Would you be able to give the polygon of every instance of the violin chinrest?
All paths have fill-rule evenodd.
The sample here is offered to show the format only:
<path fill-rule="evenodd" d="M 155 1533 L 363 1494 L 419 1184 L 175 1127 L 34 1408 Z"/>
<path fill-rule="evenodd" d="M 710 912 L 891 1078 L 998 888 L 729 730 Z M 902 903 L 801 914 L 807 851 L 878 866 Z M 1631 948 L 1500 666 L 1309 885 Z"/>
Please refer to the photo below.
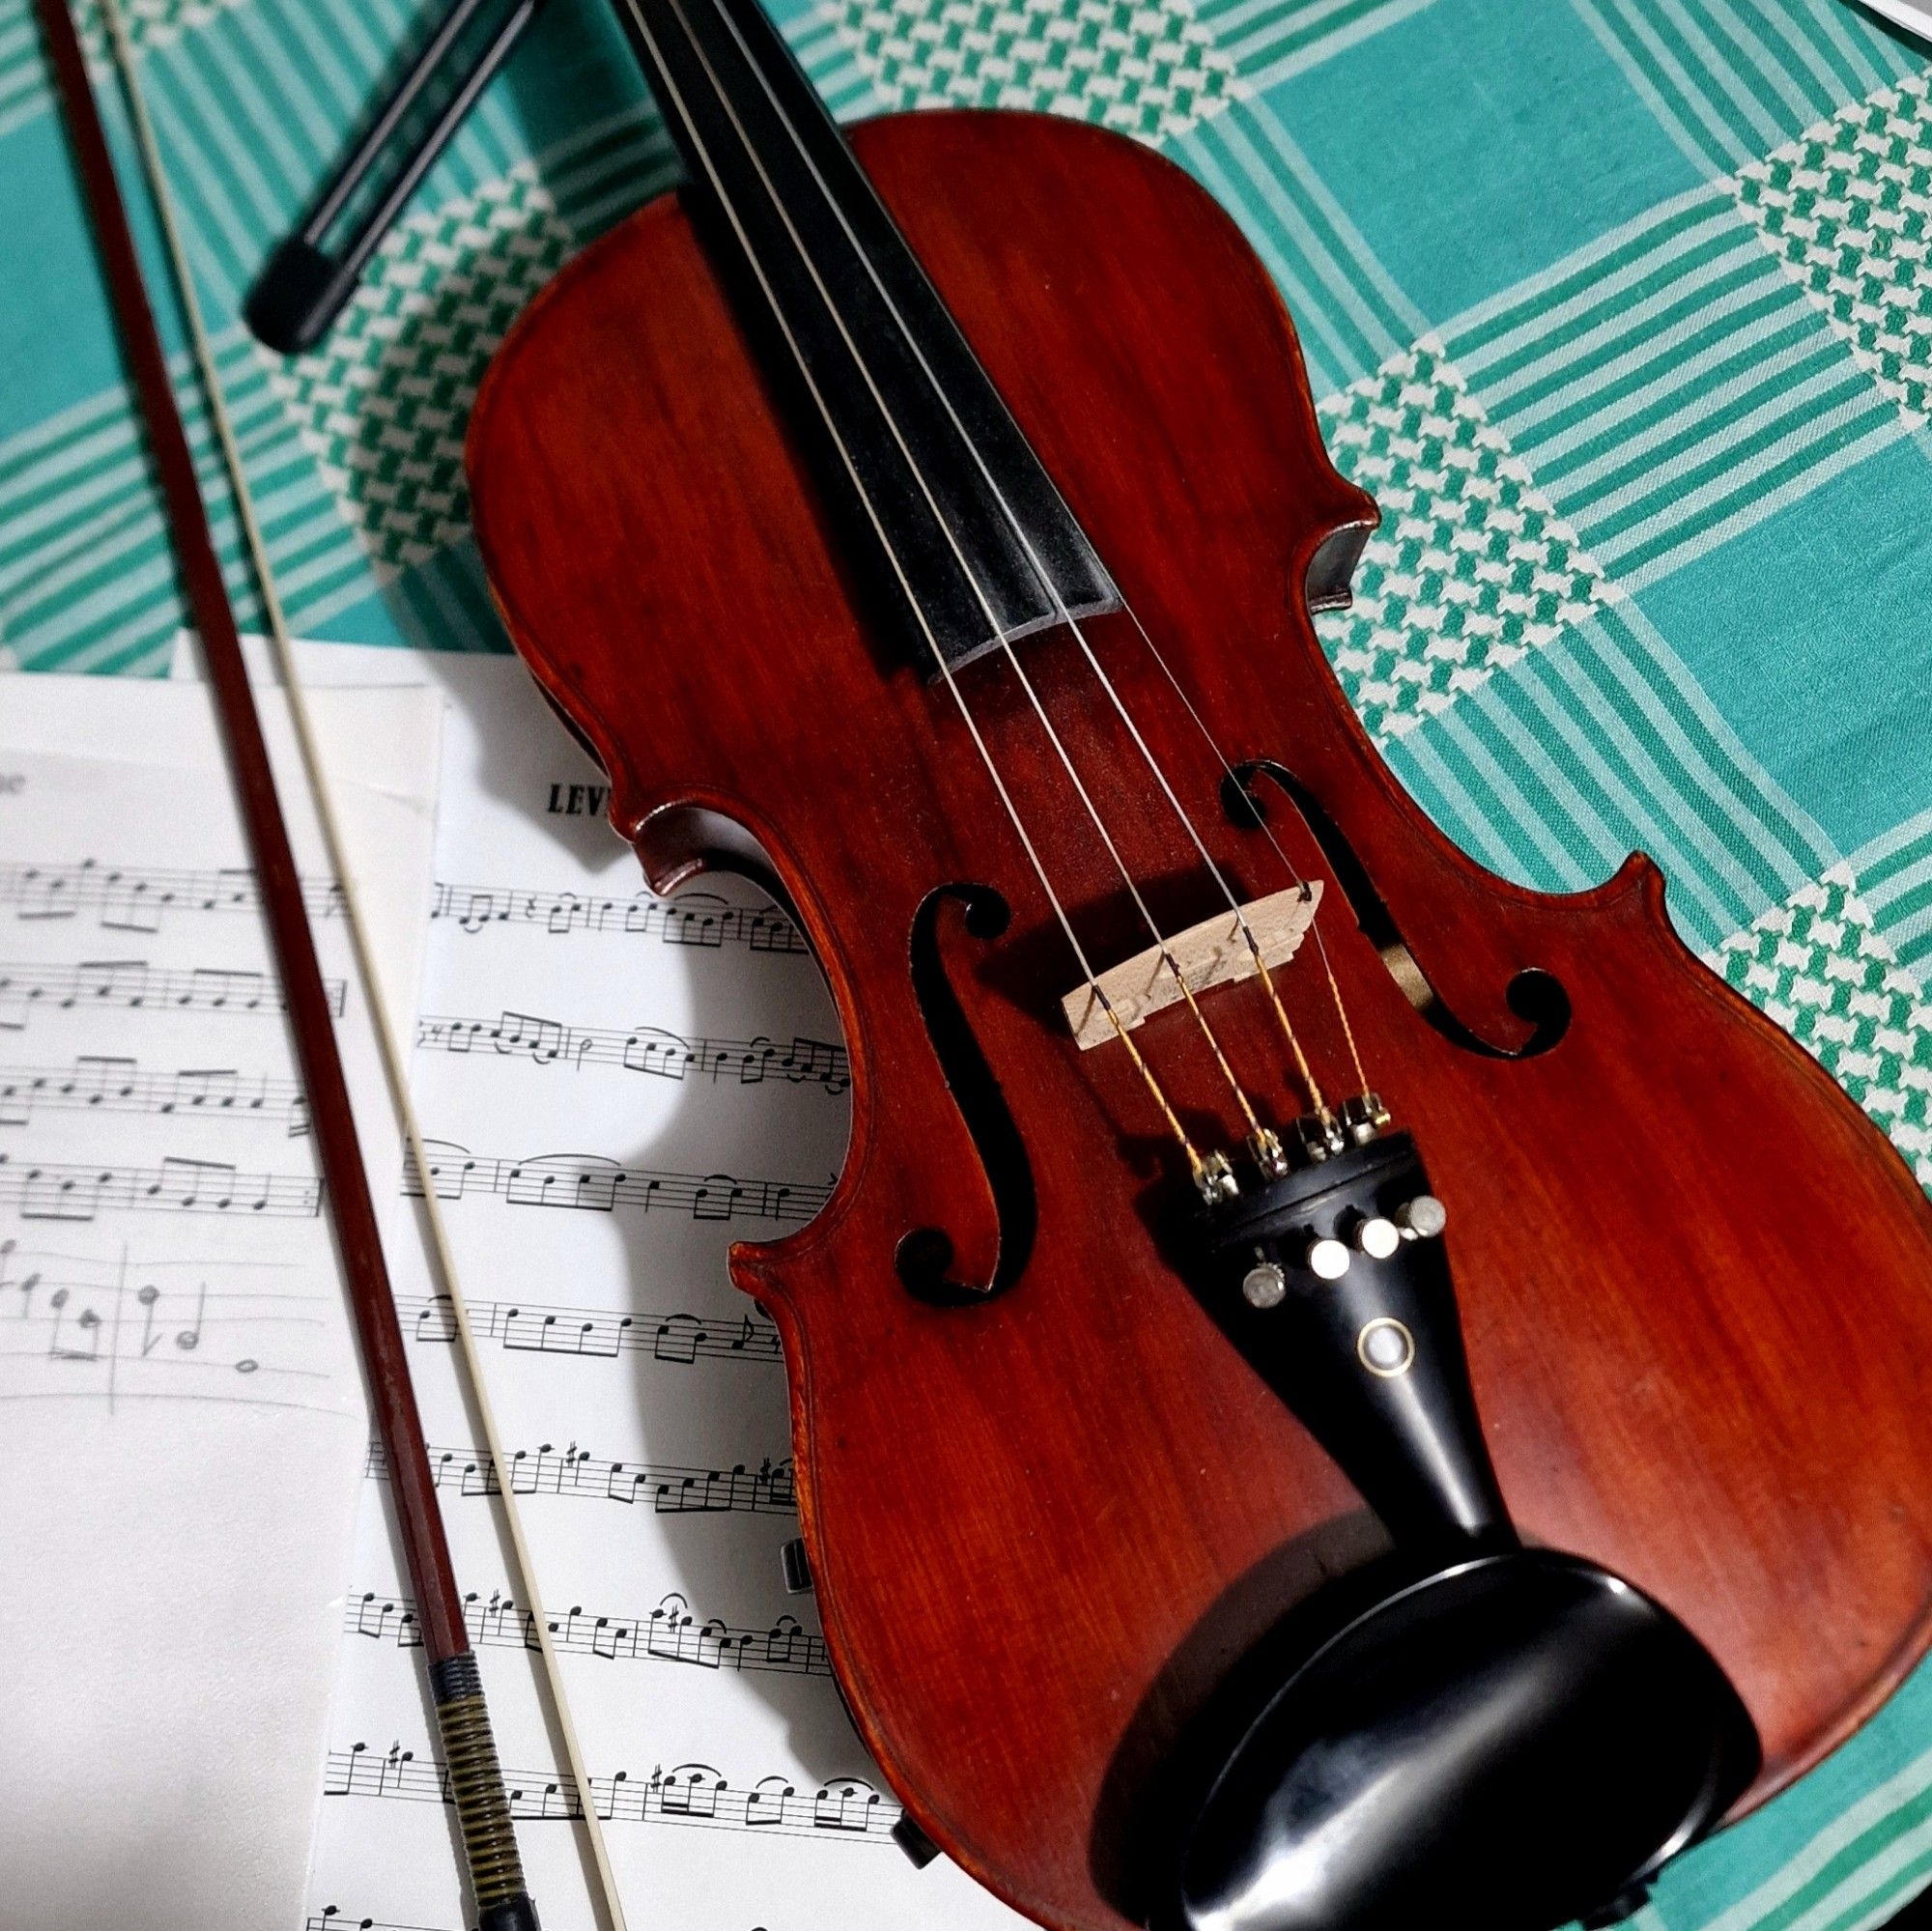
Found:
<path fill-rule="evenodd" d="M 1551 1550 L 1514 1550 L 1459 1565 L 1389 1592 L 1293 1666 L 1210 1778 L 1152 1922 L 1161 1931 L 1365 1931 L 1428 1922 L 1481 1922 L 1491 1931 L 1539 1931 L 1602 1913 L 1719 1819 L 1757 1771 L 1758 1742 L 1742 1703 L 1707 1652 L 1670 1613 L 1605 1569 Z"/>

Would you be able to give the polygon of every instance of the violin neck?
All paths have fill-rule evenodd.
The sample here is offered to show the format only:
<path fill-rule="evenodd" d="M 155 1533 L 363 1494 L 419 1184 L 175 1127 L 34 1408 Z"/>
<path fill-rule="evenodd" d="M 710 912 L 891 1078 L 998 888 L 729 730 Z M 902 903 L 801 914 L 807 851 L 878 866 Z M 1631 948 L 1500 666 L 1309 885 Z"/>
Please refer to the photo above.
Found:
<path fill-rule="evenodd" d="M 879 554 L 888 591 L 906 608 L 923 668 L 933 675 L 1053 621 L 1119 607 L 1112 582 L 781 37 L 755 0 L 619 0 L 619 7 L 699 198 L 708 235 L 802 377 L 804 406 L 822 431 L 827 473 Z"/>

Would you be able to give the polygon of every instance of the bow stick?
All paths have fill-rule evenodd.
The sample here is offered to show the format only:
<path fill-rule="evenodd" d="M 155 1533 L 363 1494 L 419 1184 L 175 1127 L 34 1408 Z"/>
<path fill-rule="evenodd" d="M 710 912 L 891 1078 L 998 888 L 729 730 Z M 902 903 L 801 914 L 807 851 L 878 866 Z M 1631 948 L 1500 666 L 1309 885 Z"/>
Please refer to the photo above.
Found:
<path fill-rule="evenodd" d="M 317 1149 L 378 1428 L 389 1469 L 453 1802 L 480 1931 L 538 1931 L 537 1914 L 526 1888 L 513 1825 L 440 1509 L 325 986 L 236 624 L 79 42 L 66 0 L 35 1 L 160 488 L 187 607 L 202 643 L 311 1108 Z M 118 16 L 107 0 L 104 9 L 207 377 L 209 358 Z M 352 929 L 406 1133 L 417 1139 L 400 1069 L 359 917 L 352 910 Z M 353 883 L 322 787 L 314 745 L 293 678 L 290 696 L 334 865 L 353 909 Z"/>

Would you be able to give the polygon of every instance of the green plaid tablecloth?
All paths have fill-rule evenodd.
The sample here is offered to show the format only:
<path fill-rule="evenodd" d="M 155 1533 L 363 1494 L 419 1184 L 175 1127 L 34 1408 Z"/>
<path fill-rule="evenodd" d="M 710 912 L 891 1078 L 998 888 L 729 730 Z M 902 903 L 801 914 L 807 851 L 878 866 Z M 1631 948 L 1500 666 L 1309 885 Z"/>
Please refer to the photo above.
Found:
<path fill-rule="evenodd" d="M 1635 846 L 1661 860 L 1686 934 L 1824 1061 L 1932 1181 L 1932 116 L 1925 50 L 1833 0 L 779 0 L 795 47 L 842 116 L 958 100 L 1084 115 L 1153 143 L 1202 180 L 1243 224 L 1294 311 L 1330 447 L 1384 508 L 1350 611 L 1321 624 L 1349 691 L 1406 782 L 1465 848 L 1503 873 L 1558 891 L 1597 882 Z M 448 649 L 501 649 L 468 532 L 459 443 L 475 379 L 509 320 L 562 260 L 670 179 L 668 146 L 599 0 L 557 0 L 434 175 L 325 350 L 288 363 L 257 350 L 235 323 L 242 290 L 392 62 L 436 9 L 422 0 L 130 0 L 144 72 L 294 625 L 305 636 Z M 21 668 L 157 674 L 182 613 L 27 0 L 0 4 L 0 649 Z M 1845 1931 L 1883 1919 L 1932 1876 L 1932 1670 L 1923 1670 L 1852 1745 L 1767 1810 L 1674 1866 L 1639 1922 L 1672 1931 Z M 230 519 L 223 547 L 243 611 L 253 608 Z"/>

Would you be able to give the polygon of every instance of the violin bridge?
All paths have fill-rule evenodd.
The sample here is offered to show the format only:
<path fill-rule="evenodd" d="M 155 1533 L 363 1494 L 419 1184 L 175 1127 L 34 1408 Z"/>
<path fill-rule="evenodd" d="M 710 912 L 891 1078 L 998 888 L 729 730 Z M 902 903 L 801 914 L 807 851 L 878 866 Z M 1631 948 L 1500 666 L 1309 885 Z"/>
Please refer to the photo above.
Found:
<path fill-rule="evenodd" d="M 1104 994 L 1122 1027 L 1131 1030 L 1182 997 L 1180 986 L 1166 965 L 1161 946 L 1152 946 L 1064 996 L 1063 1006 L 1078 1045 L 1086 1051 L 1117 1037 L 1115 1027 L 1094 988 Z M 1258 965 L 1236 914 L 1218 914 L 1168 939 L 1167 947 L 1196 997 L 1215 986 L 1257 977 Z M 1321 882 L 1312 881 L 1246 903 L 1240 910 L 1270 971 L 1293 957 L 1320 909 Z"/>

